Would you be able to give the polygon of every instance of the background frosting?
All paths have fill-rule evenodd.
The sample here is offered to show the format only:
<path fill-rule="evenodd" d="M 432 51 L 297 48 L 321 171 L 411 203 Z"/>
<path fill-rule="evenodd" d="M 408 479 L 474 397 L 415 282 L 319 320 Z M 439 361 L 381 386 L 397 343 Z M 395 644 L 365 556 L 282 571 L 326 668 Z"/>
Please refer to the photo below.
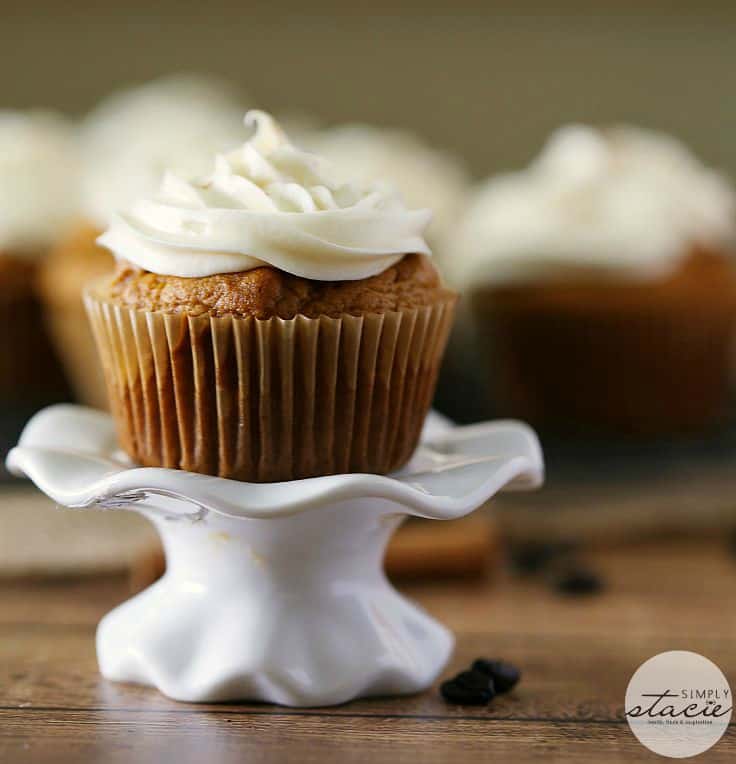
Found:
<path fill-rule="evenodd" d="M 211 176 L 187 181 L 172 173 L 166 175 L 156 198 L 137 201 L 129 211 L 118 216 L 99 242 L 119 256 L 155 273 L 186 277 L 199 277 L 241 271 L 268 264 L 298 276 L 322 280 L 348 280 L 365 278 L 381 272 L 409 253 L 431 254 L 422 234 L 431 217 L 428 210 L 408 210 L 398 195 L 383 188 L 342 182 L 330 162 L 296 148 L 269 115 L 254 110 L 246 116 L 246 125 L 257 127 L 254 136 L 241 147 L 225 155 L 218 155 Z"/>
<path fill-rule="evenodd" d="M 522 280 L 528 277 L 555 276 L 563 268 L 581 266 L 638 278 L 656 278 L 674 269 L 693 245 L 730 246 L 736 233 L 736 195 L 725 177 L 702 165 L 686 147 L 666 134 L 625 126 L 601 130 L 574 124 L 554 132 L 538 158 L 526 170 L 493 177 L 478 189 L 452 243 L 451 279 L 456 282 Z"/>
<path fill-rule="evenodd" d="M 23 256 L 42 255 L 78 212 L 79 197 L 77 149 L 72 128 L 60 115 L 46 111 L 28 111 L 0 110 L 0 250 Z"/>
<path fill-rule="evenodd" d="M 470 186 L 470 175 L 462 161 L 450 153 L 432 147 L 410 131 L 381 127 L 365 124 L 346 124 L 324 129 L 307 129 L 297 133 L 298 143 L 333 162 L 347 176 L 364 183 L 379 181 L 389 183 L 400 192 L 407 204 L 416 207 L 426 207 L 432 210 L 433 218 L 426 234 L 436 253 L 442 253 L 442 244 L 465 207 L 465 196 Z"/>
<path fill-rule="evenodd" d="M 198 175 L 209 171 L 213 154 L 232 149 L 243 140 L 242 116 L 249 101 L 248 97 L 222 79 L 194 74 L 179 74 L 167 76 L 113 93 L 101 101 L 86 117 L 80 129 L 84 163 L 83 194 L 84 213 L 89 220 L 102 229 L 107 227 L 117 211 L 128 208 L 139 197 L 155 194 L 166 169 L 186 175 Z"/>

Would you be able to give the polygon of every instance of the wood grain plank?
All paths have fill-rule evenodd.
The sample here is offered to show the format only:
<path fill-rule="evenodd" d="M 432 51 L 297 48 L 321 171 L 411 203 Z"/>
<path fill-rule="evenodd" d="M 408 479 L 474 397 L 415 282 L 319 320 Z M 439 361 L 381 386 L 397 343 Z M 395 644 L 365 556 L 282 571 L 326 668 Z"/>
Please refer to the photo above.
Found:
<path fill-rule="evenodd" d="M 448 675 L 479 655 L 503 656 L 520 664 L 525 676 L 517 689 L 485 709 L 447 706 L 435 689 L 412 697 L 366 699 L 332 709 L 283 709 L 266 705 L 197 705 L 174 703 L 151 689 L 105 682 L 98 676 L 94 652 L 94 626 L 100 615 L 127 596 L 125 582 L 114 579 L 46 585 L 32 584 L 0 588 L 0 762 L 24 762 L 151 761 L 315 761 L 445 761 L 468 756 L 481 760 L 657 761 L 630 734 L 621 712 L 627 679 L 643 660 L 666 649 L 691 649 L 711 657 L 732 681 L 736 678 L 735 609 L 736 564 L 722 539 L 712 538 L 596 550 L 591 560 L 609 582 L 604 593 L 594 598 L 570 600 L 553 593 L 542 581 L 506 577 L 482 583 L 413 584 L 404 589 L 458 632 L 457 648 Z M 703 760 L 730 761 L 736 752 L 736 725 L 726 736 Z"/>
<path fill-rule="evenodd" d="M 519 722 L 469 719 L 443 720 L 276 715 L 243 719 L 232 715 L 202 712 L 183 716 L 162 712 L 142 717 L 113 711 L 86 713 L 62 711 L 47 720 L 47 735 L 30 735 L 28 718 L 22 711 L 0 715 L 0 759 L 17 764 L 33 764 L 103 761 L 107 764 L 175 761 L 180 764 L 216 761 L 220 764 L 268 761 L 305 764 L 331 762 L 422 762 L 428 764 L 458 760 L 505 762 L 555 761 L 597 763 L 662 761 L 639 744 L 624 724 L 594 723 L 583 725 L 566 722 Z M 730 762 L 736 754 L 736 733 L 731 729 L 703 761 Z"/>
<path fill-rule="evenodd" d="M 675 639 L 704 632 L 714 635 L 736 635 L 736 560 L 724 535 L 693 539 L 668 539 L 617 548 L 591 547 L 584 552 L 583 560 L 602 576 L 606 589 L 598 596 L 587 598 L 565 598 L 553 593 L 544 578 L 513 578 L 508 573 L 491 582 L 469 583 L 464 586 L 428 582 L 405 590 L 456 631 L 485 633 L 508 632 L 535 632 L 579 635 L 637 633 L 645 636 L 660 633 Z"/>
<path fill-rule="evenodd" d="M 447 705 L 435 689 L 412 697 L 367 699 L 321 712 L 326 715 L 388 715 L 402 717 L 501 719 L 523 721 L 539 720 L 621 722 L 623 700 L 628 679 L 642 662 L 658 652 L 674 648 L 695 650 L 712 658 L 728 676 L 736 676 L 736 655 L 731 638 L 699 635 L 674 642 L 668 637 L 631 635 L 572 637 L 568 635 L 514 634 L 479 635 L 468 634 L 460 636 L 455 653 L 445 677 L 463 668 L 479 655 L 500 655 L 516 662 L 524 672 L 523 681 L 514 692 L 496 699 L 488 708 L 471 709 Z M 52 637 L 41 627 L 3 627 L 0 645 L 0 707 L 10 710 L 24 708 L 29 715 L 66 709 L 99 711 L 110 708 L 143 714 L 169 710 L 174 713 L 211 711 L 245 716 L 279 712 L 277 708 L 264 705 L 198 705 L 173 703 L 149 688 L 110 683 L 98 677 L 92 628 L 57 628 Z"/>

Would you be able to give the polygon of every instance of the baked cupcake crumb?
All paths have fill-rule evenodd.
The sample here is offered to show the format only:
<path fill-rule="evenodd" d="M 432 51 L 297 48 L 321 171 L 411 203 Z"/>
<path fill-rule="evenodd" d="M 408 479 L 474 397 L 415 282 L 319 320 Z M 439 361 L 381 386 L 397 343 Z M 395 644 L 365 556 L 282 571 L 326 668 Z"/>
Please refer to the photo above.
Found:
<path fill-rule="evenodd" d="M 427 256 L 409 253 L 397 263 L 376 276 L 352 281 L 318 281 L 295 276 L 269 266 L 256 268 L 249 271 L 196 278 L 162 276 L 140 269 L 124 260 L 120 262 L 112 279 L 98 288 L 97 297 L 113 301 L 118 305 L 141 310 L 192 315 L 230 316 L 291 319 L 298 315 L 314 318 L 321 316 L 362 315 L 418 308 L 434 303 L 451 294 L 442 284 L 438 272 Z"/>

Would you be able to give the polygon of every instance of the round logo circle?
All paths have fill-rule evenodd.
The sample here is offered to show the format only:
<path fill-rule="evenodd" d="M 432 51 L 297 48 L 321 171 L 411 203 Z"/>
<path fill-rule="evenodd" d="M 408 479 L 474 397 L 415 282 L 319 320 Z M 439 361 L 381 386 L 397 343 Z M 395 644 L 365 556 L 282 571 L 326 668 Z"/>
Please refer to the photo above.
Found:
<path fill-rule="evenodd" d="M 652 657 L 640 666 L 630 680 L 625 697 L 625 715 L 631 730 L 641 743 L 655 753 L 672 758 L 685 758 L 705 752 L 717 743 L 728 727 L 732 712 L 732 695 L 728 682 L 718 666 L 699 654 L 687 651 L 668 651 Z"/>

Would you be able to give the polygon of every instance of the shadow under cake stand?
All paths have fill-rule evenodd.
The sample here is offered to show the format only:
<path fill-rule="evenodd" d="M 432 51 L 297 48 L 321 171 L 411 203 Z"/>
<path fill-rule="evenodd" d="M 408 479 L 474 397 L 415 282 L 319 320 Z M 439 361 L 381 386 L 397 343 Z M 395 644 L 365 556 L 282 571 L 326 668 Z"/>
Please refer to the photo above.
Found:
<path fill-rule="evenodd" d="M 423 441 L 407 467 L 392 475 L 347 474 L 268 484 L 254 484 L 168 469 L 134 467 L 120 451 L 110 415 L 80 406 L 62 405 L 45 409 L 32 418 L 6 462 L 11 473 L 27 476 L 57 504 L 75 508 L 131 509 L 149 518 L 161 535 L 167 562 L 164 578 L 104 616 L 97 629 L 97 652 L 101 673 L 110 680 L 154 686 L 173 699 L 194 702 L 253 700 L 292 706 L 328 706 L 364 696 L 414 693 L 430 686 L 445 666 L 454 645 L 451 632 L 393 589 L 381 566 L 388 538 L 407 515 L 444 521 L 467 515 L 500 490 L 534 489 L 543 481 L 543 460 L 536 435 L 523 423 L 502 421 L 455 428 L 434 419 L 426 425 Z"/>

